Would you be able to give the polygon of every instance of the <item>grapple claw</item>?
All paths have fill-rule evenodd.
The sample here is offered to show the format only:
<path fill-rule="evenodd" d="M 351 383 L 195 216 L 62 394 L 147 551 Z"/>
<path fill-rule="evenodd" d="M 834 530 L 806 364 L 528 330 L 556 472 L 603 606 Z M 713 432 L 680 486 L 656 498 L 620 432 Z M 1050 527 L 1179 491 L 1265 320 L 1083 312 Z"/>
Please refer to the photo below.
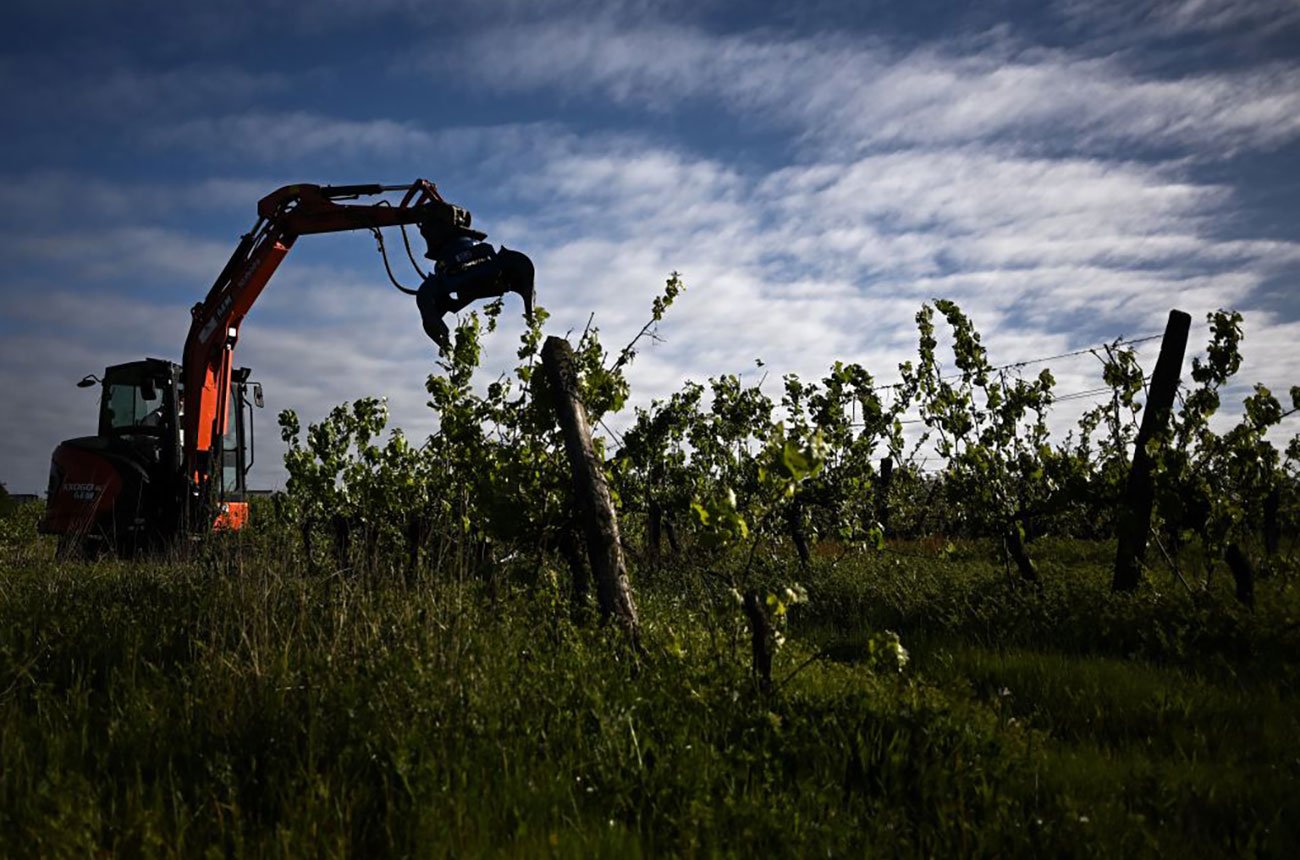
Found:
<path fill-rule="evenodd" d="M 498 297 L 509 291 L 520 295 L 524 304 L 526 320 L 532 321 L 535 301 L 535 269 L 529 257 L 523 253 L 505 248 L 495 251 L 489 245 L 462 238 L 448 243 L 438 253 L 434 272 L 424 280 L 417 292 L 417 302 L 425 332 L 434 342 L 445 349 L 449 348 L 450 332 L 443 318 L 447 312 L 457 312 L 475 300 Z"/>
<path fill-rule="evenodd" d="M 507 283 L 506 289 L 519 295 L 523 301 L 525 316 L 528 322 L 532 323 L 535 300 L 535 268 L 530 258 L 521 252 L 515 251 L 502 246 L 497 255 L 497 260 L 501 262 L 503 280 Z"/>

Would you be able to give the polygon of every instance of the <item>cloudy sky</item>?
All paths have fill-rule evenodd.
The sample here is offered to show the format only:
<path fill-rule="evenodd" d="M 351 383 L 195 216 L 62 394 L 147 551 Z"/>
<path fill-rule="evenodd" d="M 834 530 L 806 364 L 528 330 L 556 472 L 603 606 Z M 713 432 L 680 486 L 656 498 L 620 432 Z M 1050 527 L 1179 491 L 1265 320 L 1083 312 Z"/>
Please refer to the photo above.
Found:
<path fill-rule="evenodd" d="M 83 374 L 147 355 L 178 359 L 189 317 L 267 192 L 290 182 L 400 182 L 429 177 L 499 243 L 532 254 L 555 333 L 582 328 L 591 313 L 612 347 L 630 338 L 669 271 L 680 270 L 689 288 L 631 374 L 638 400 L 667 394 L 686 378 L 767 369 L 815 375 L 835 359 L 861 361 L 887 382 L 915 344 L 912 317 L 922 300 L 952 297 L 973 316 L 996 363 L 1015 361 L 1158 331 L 1173 306 L 1193 313 L 1201 342 L 1205 312 L 1231 306 L 1247 313 L 1246 376 L 1282 390 L 1300 380 L 1300 0 L 1074 0 L 970 3 L 809 0 L 802 2 L 511 0 L 268 0 L 205 4 L 9 1 L 0 28 L 0 219 L 0 383 L 9 394 L 0 416 L 0 478 L 16 493 L 43 490 L 51 448 L 62 438 L 94 432 L 95 394 L 73 387 Z M 237 356 L 266 386 L 255 486 L 282 483 L 274 413 L 289 406 L 311 421 L 344 399 L 386 394 L 396 422 L 417 438 L 436 426 L 422 389 L 435 357 L 411 300 L 389 287 L 370 237 L 366 233 L 303 239 L 244 324 Z M 1088 356 L 1053 364 L 1063 394 L 1099 386 L 1097 361 Z M 494 362 L 514 350 L 514 322 L 490 344 Z"/>

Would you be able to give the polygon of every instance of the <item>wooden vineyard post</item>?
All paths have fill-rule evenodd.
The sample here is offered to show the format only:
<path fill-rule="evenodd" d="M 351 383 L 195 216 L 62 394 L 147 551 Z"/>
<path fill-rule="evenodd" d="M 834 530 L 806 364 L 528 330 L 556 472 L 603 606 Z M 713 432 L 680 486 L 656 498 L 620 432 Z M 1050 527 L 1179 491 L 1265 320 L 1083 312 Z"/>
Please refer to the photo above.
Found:
<path fill-rule="evenodd" d="M 1117 552 L 1112 587 L 1114 591 L 1134 591 L 1139 584 L 1149 538 L 1151 516 L 1154 500 L 1153 461 L 1147 450 L 1147 443 L 1167 426 L 1177 389 L 1190 328 L 1190 315 L 1182 311 L 1171 310 L 1156 365 L 1150 381 L 1148 395 L 1135 443 L 1133 458 L 1124 494 L 1119 507 L 1117 521 Z"/>
<path fill-rule="evenodd" d="M 876 519 L 885 534 L 890 534 L 889 523 L 890 516 L 889 497 L 890 488 L 892 483 L 894 462 L 892 456 L 885 456 L 880 462 L 880 468 L 878 476 L 876 506 Z"/>
<path fill-rule="evenodd" d="M 1025 545 L 1023 532 L 1019 523 L 1012 523 L 1008 529 L 1005 540 L 1006 548 L 1021 577 L 1028 582 L 1041 586 L 1036 566 L 1029 554 Z"/>
<path fill-rule="evenodd" d="M 664 516 L 664 533 L 668 540 L 669 548 L 674 555 L 679 555 L 681 552 L 681 545 L 672 516 L 667 514 Z"/>
<path fill-rule="evenodd" d="M 586 606 L 590 596 L 591 584 L 587 566 L 582 557 L 582 541 L 576 529 L 580 526 L 575 522 L 573 526 L 567 527 L 562 531 L 557 547 L 569 567 L 573 584 L 573 601 L 575 608 Z"/>
<path fill-rule="evenodd" d="M 552 336 L 547 338 L 542 350 L 542 360 L 554 401 L 574 479 L 574 487 L 591 569 L 596 582 L 597 600 L 603 618 L 614 617 L 635 642 L 639 642 L 639 623 L 627 575 L 619 536 L 617 516 L 601 465 L 594 451 L 587 414 L 580 394 L 574 356 L 570 344 L 562 338 Z"/>
<path fill-rule="evenodd" d="M 800 559 L 801 566 L 805 568 L 809 565 L 811 560 L 810 547 L 806 533 L 803 527 L 802 504 L 800 499 L 796 493 L 788 510 L 787 519 L 791 538 Z"/>
<path fill-rule="evenodd" d="M 774 632 L 758 593 L 751 590 L 743 596 L 742 607 L 750 624 L 753 670 L 758 680 L 760 690 L 765 694 L 770 693 L 772 688 L 772 656 L 774 648 Z"/>
<path fill-rule="evenodd" d="M 647 545 L 648 555 L 651 563 L 657 565 L 661 559 L 662 530 L 663 522 L 663 513 L 662 506 L 656 501 L 651 501 L 649 505 L 647 525 Z"/>
<path fill-rule="evenodd" d="M 1237 543 L 1230 543 L 1226 549 L 1225 558 L 1234 579 L 1236 598 L 1248 608 L 1253 609 L 1255 605 L 1254 592 L 1254 583 L 1255 575 L 1253 567 L 1243 551 Z"/>

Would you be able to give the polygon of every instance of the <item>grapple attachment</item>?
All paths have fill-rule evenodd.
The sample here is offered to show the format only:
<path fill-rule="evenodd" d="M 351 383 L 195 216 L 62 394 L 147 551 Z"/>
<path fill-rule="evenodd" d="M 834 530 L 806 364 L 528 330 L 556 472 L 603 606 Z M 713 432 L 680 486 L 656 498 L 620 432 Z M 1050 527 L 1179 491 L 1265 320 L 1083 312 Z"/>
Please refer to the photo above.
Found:
<path fill-rule="evenodd" d="M 509 291 L 518 294 L 523 300 L 526 318 L 531 322 L 535 296 L 535 273 L 533 263 L 526 254 L 503 247 L 498 251 L 487 244 L 463 236 L 451 240 L 438 249 L 427 254 L 436 261 L 434 271 L 423 282 L 417 292 L 417 302 L 426 334 L 443 349 L 450 348 L 450 331 L 443 318 L 449 312 L 457 312 L 474 301 L 502 296 Z"/>

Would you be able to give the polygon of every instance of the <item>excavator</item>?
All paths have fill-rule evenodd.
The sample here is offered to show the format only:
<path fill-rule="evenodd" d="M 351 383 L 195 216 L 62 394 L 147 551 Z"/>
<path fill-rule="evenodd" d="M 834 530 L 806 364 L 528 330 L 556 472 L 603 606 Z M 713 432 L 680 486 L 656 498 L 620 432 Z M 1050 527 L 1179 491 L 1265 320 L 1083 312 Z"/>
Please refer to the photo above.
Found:
<path fill-rule="evenodd" d="M 449 348 L 449 330 L 442 317 L 476 300 L 518 293 L 531 319 L 534 295 L 534 268 L 526 254 L 485 244 L 486 234 L 472 228 L 470 212 L 445 200 L 432 182 L 422 179 L 406 185 L 288 185 L 259 201 L 257 222 L 243 237 L 203 300 L 195 304 L 181 364 L 154 358 L 107 367 L 102 378 L 88 374 L 77 386 L 101 388 L 97 435 L 64 440 L 53 452 L 45 512 L 38 531 L 58 536 L 61 556 L 91 556 L 109 552 L 125 556 L 175 545 L 181 536 L 242 528 L 248 520 L 246 477 L 255 459 L 253 408 L 264 405 L 261 385 L 233 361 L 241 323 L 299 236 L 366 229 L 376 237 L 390 282 L 415 298 L 426 334 L 443 349 Z M 380 229 L 399 226 L 409 260 L 424 279 L 418 289 L 404 288 L 393 275 Z M 424 256 L 435 264 L 427 274 L 416 261 L 405 229 L 416 226 L 428 246 Z M 404 192 L 396 206 L 382 195 Z"/>

